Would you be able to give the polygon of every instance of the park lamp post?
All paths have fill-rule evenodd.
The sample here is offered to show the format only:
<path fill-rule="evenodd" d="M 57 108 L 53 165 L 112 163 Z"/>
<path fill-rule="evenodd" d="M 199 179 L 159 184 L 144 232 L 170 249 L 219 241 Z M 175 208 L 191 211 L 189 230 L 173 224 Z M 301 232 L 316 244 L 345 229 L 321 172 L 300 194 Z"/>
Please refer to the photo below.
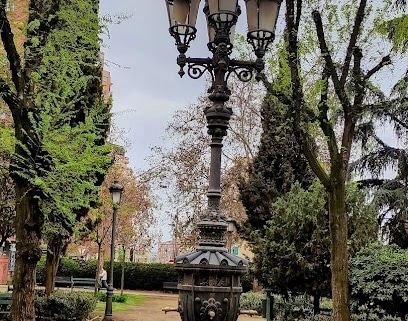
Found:
<path fill-rule="evenodd" d="M 238 0 L 205 0 L 203 11 L 207 20 L 208 48 L 213 57 L 209 58 L 190 58 L 185 55 L 191 42 L 196 36 L 196 24 L 200 0 L 165 0 L 170 24 L 169 32 L 174 39 L 179 54 L 176 62 L 180 66 L 179 74 L 182 78 L 186 72 L 192 79 L 198 79 L 207 71 L 211 77 L 212 82 L 208 92 L 212 105 L 205 107 L 204 111 L 207 121 L 208 133 L 211 137 L 211 154 L 208 196 L 208 207 L 202 211 L 198 225 L 199 233 L 199 242 L 195 252 L 178 255 L 175 261 L 175 268 L 179 274 L 179 305 L 177 309 L 183 321 L 236 321 L 239 314 L 239 299 L 242 289 L 240 278 L 247 270 L 247 261 L 228 252 L 224 242 L 228 224 L 225 216 L 220 209 L 221 190 L 220 185 L 222 144 L 223 138 L 227 133 L 228 126 L 233 110 L 224 104 L 229 100 L 230 92 L 227 83 L 230 76 L 234 75 L 243 82 L 249 82 L 254 76 L 258 81 L 264 68 L 263 59 L 268 47 L 274 40 L 276 23 L 280 7 L 281 0 L 245 0 L 248 26 L 247 40 L 252 46 L 256 57 L 256 61 L 246 61 L 229 58 L 232 52 L 235 26 L 241 12 Z"/>
<path fill-rule="evenodd" d="M 109 187 L 109 191 L 111 195 L 112 199 L 113 206 L 112 227 L 111 243 L 110 264 L 109 277 L 108 282 L 105 312 L 104 316 L 103 321 L 113 320 L 112 309 L 112 300 L 114 288 L 113 287 L 113 273 L 114 267 L 115 247 L 115 243 L 116 221 L 117 213 L 121 199 L 121 197 L 123 190 L 123 186 L 119 184 L 119 183 L 116 179 L 113 184 Z"/>

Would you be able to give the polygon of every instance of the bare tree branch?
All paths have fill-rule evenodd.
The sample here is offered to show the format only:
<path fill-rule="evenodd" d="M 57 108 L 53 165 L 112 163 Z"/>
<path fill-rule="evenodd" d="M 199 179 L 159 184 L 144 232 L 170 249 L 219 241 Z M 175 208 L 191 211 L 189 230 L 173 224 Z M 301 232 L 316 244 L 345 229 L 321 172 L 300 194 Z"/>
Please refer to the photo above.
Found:
<path fill-rule="evenodd" d="M 391 63 L 390 55 L 386 55 L 388 56 L 383 57 L 381 61 L 375 66 L 370 70 L 367 73 L 364 78 L 364 80 L 367 80 L 373 75 L 377 72 L 383 67 L 387 65 L 390 65 Z"/>
<path fill-rule="evenodd" d="M 351 153 L 352 143 L 354 136 L 355 128 L 357 119 L 362 107 L 364 97 L 365 87 L 364 82 L 362 76 L 361 64 L 362 58 L 362 53 L 361 48 L 355 47 L 353 51 L 354 60 L 353 69 L 353 77 L 355 94 L 353 107 L 349 111 L 348 113 L 345 113 L 344 126 L 342 138 L 342 155 L 343 169 L 347 169 L 348 167 Z"/>
<path fill-rule="evenodd" d="M 344 63 L 342 68 L 342 72 L 340 82 L 340 86 L 344 86 L 347 78 L 354 49 L 356 45 L 357 40 L 360 29 L 360 27 L 363 21 L 367 1 L 365 0 L 361 0 L 360 3 L 356 16 L 354 23 L 353 29 L 349 42 Z"/>
<path fill-rule="evenodd" d="M 328 116 L 329 107 L 327 103 L 328 99 L 328 96 L 330 71 L 325 67 L 323 70 L 322 75 L 323 87 L 321 91 L 321 96 L 320 101 L 318 105 L 319 113 L 318 119 L 322 130 L 325 135 L 328 139 L 328 147 L 331 159 L 338 156 L 338 148 L 335 134 L 332 126 L 329 121 Z"/>
<path fill-rule="evenodd" d="M 331 56 L 326 42 L 325 37 L 321 15 L 316 9 L 312 14 L 315 23 L 317 34 L 322 55 L 326 62 L 327 68 L 329 69 L 336 93 L 344 110 L 345 114 L 349 113 L 351 110 L 351 105 L 346 93 L 344 89 L 344 84 L 342 85 L 339 80 L 335 66 Z"/>
<path fill-rule="evenodd" d="M 287 9 L 286 14 L 287 41 L 288 61 L 291 73 L 292 85 L 292 105 L 294 109 L 294 120 L 295 132 L 300 140 L 306 157 L 312 169 L 316 174 L 323 185 L 327 188 L 330 184 L 329 177 L 319 161 L 316 154 L 312 149 L 307 139 L 307 133 L 304 132 L 301 127 L 301 111 L 304 104 L 304 98 L 302 86 L 300 80 L 299 69 L 298 46 L 298 31 L 301 17 L 300 13 L 302 8 L 302 1 L 296 1 L 296 21 L 295 18 L 295 0 L 287 0 L 286 5 Z"/>

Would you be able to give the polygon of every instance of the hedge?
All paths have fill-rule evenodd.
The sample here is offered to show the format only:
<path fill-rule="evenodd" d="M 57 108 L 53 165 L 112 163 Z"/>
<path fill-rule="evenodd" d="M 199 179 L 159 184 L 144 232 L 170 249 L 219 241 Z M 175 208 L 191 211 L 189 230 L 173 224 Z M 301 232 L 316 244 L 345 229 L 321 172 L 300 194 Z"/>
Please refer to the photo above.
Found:
<path fill-rule="evenodd" d="M 122 271 L 122 264 L 124 264 L 124 288 L 132 290 L 154 290 L 158 291 L 162 290 L 162 286 L 163 282 L 178 282 L 178 275 L 172 264 L 150 263 L 118 262 L 114 262 L 114 288 L 120 288 L 120 284 Z M 81 261 L 67 258 L 62 258 L 57 274 L 59 276 L 68 276 L 88 278 L 95 278 L 96 272 L 96 260 Z M 45 257 L 43 257 L 37 265 L 37 284 L 45 284 Z M 244 291 L 252 290 L 252 276 L 248 272 L 248 276 L 243 276 L 243 285 Z M 104 263 L 105 270 L 109 271 L 109 260 Z"/>
<path fill-rule="evenodd" d="M 174 269 L 173 265 L 169 264 L 151 263 L 150 264 L 142 263 L 125 262 L 124 267 L 125 289 L 152 290 L 162 290 L 162 286 L 163 282 L 177 282 L 178 278 L 178 274 Z M 57 276 L 68 276 L 88 278 L 95 278 L 96 272 L 96 260 L 81 261 L 67 258 L 63 258 L 58 269 Z M 37 266 L 37 284 L 45 284 L 45 258 L 42 258 Z M 114 288 L 120 288 L 120 284 L 122 271 L 122 263 L 118 262 L 114 262 Z M 109 271 L 109 260 L 104 263 L 105 270 Z"/>

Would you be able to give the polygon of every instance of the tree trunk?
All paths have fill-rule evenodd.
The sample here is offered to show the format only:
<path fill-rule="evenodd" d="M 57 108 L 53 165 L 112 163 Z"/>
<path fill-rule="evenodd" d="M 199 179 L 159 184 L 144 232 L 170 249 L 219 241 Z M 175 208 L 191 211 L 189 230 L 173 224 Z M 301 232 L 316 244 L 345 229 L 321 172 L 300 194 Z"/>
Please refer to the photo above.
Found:
<path fill-rule="evenodd" d="M 320 294 L 314 294 L 313 297 L 313 309 L 314 315 L 316 315 L 320 313 L 320 296 L 321 298 Z"/>
<path fill-rule="evenodd" d="M 124 285 L 124 262 L 122 262 L 121 278 L 121 295 L 123 295 Z"/>
<path fill-rule="evenodd" d="M 332 321 L 350 321 L 349 308 L 348 268 L 347 228 L 347 218 L 345 200 L 345 181 L 342 174 L 342 170 L 335 171 L 332 166 L 331 188 L 328 192 L 329 200 L 330 227 L 331 241 L 331 268 L 332 276 L 331 280 L 333 304 Z"/>
<path fill-rule="evenodd" d="M 13 286 L 12 321 L 35 321 L 35 291 L 36 269 L 37 264 L 41 257 L 41 250 L 40 246 L 41 238 L 41 230 L 44 219 L 38 205 L 38 200 L 35 196 L 30 186 L 20 178 L 15 178 L 16 200 L 16 266 L 13 281 Z"/>
<path fill-rule="evenodd" d="M 121 258 L 120 256 L 121 264 L 121 295 L 123 295 L 124 283 L 124 271 L 125 259 L 126 255 L 125 252 L 125 248 L 122 244 Z"/>
<path fill-rule="evenodd" d="M 45 287 L 46 295 L 48 296 L 54 291 L 55 283 L 55 276 L 56 276 L 62 251 L 63 246 L 62 241 L 52 237 L 48 244 L 48 248 L 46 260 L 46 278 Z"/>

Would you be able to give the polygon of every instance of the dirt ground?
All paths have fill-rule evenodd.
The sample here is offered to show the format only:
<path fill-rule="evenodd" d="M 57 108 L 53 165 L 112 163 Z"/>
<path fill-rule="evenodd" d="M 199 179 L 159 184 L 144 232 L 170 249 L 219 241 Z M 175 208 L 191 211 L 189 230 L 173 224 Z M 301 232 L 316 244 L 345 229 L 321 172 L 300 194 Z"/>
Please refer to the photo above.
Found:
<path fill-rule="evenodd" d="M 150 294 L 142 304 L 136 306 L 125 312 L 117 312 L 113 311 L 113 317 L 114 321 L 181 321 L 179 314 L 176 312 L 168 312 L 166 315 L 161 309 L 165 307 L 176 308 L 177 305 L 178 296 L 169 294 Z M 265 321 L 260 317 L 256 316 L 252 317 L 244 315 L 240 315 L 237 321 Z M 98 318 L 93 321 L 99 320 Z M 103 316 L 103 313 L 100 314 Z"/>

